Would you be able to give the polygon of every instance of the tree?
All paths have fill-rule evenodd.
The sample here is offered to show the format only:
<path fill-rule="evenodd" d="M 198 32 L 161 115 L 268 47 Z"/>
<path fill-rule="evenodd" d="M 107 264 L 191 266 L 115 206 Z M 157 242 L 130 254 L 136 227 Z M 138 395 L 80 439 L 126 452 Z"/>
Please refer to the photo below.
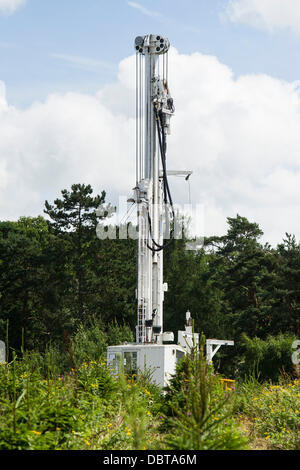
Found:
<path fill-rule="evenodd" d="M 90 185 L 78 184 L 73 184 L 70 191 L 65 189 L 61 191 L 62 195 L 62 199 L 56 199 L 52 205 L 45 201 L 45 208 L 44 212 L 49 216 L 51 220 L 50 224 L 53 232 L 64 239 L 66 243 L 66 247 L 69 256 L 70 268 L 74 273 L 74 282 L 73 291 L 76 299 L 75 306 L 76 315 L 78 319 L 83 320 L 88 311 L 88 298 L 90 293 L 88 285 L 89 271 L 89 260 L 95 256 L 94 247 L 94 243 L 96 236 L 96 228 L 99 217 L 96 212 L 99 207 L 104 205 L 106 193 L 102 191 L 101 195 L 92 196 L 93 190 Z M 105 218 L 109 211 L 109 206 L 101 218 Z"/>
<path fill-rule="evenodd" d="M 272 332 L 277 334 L 289 332 L 299 336 L 300 330 L 300 244 L 296 242 L 295 236 L 286 233 L 286 238 L 278 246 L 275 254 L 276 262 L 276 280 L 275 287 L 273 291 L 274 305 Z"/>
<path fill-rule="evenodd" d="M 5 338 L 5 330 L 6 322 L 9 321 L 9 341 L 11 346 L 18 349 L 24 336 L 26 347 L 31 348 L 43 349 L 50 339 L 55 340 L 61 332 L 60 327 L 65 321 L 63 310 L 63 303 L 68 286 L 68 276 L 65 269 L 65 254 L 62 249 L 60 240 L 54 235 L 49 232 L 49 226 L 46 220 L 41 217 L 34 218 L 22 217 L 16 222 L 0 222 L 0 336 Z M 59 257 L 60 264 L 56 263 Z"/>
<path fill-rule="evenodd" d="M 273 303 L 269 289 L 274 279 L 273 269 L 274 263 L 272 251 L 268 245 L 262 246 L 258 241 L 263 233 L 257 224 L 250 222 L 245 218 L 237 214 L 237 218 L 227 218 L 229 227 L 226 235 L 219 237 L 211 237 L 206 240 L 206 246 L 212 248 L 212 252 L 216 254 L 215 273 L 215 282 L 218 288 L 222 287 L 224 294 L 223 307 L 227 333 L 238 337 L 243 331 L 251 337 L 255 335 L 261 337 L 269 333 L 271 325 L 271 315 Z"/>

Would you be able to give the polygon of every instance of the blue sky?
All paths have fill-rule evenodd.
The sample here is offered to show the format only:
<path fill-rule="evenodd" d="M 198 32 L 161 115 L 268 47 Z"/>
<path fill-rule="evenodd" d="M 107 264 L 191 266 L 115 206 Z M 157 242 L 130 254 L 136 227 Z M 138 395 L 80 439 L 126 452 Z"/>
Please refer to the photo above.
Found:
<path fill-rule="evenodd" d="M 6 83 L 8 100 L 12 105 L 27 106 L 34 100 L 43 100 L 52 91 L 66 91 L 95 92 L 105 83 L 109 83 L 116 79 L 118 64 L 123 58 L 132 54 L 132 44 L 136 35 L 151 32 L 158 32 L 169 37 L 173 45 L 182 53 L 191 53 L 197 51 L 216 56 L 222 62 L 228 65 L 236 75 L 252 73 L 264 73 L 290 81 L 300 78 L 300 61 L 298 60 L 300 39 L 289 31 L 281 31 L 274 34 L 258 30 L 247 25 L 235 24 L 224 18 L 226 0 L 159 0 L 132 2 L 124 0 L 29 0 L 11 15 L 4 14 L 0 15 L 0 79 Z M 77 63 L 68 61 L 68 57 L 78 59 Z"/>
<path fill-rule="evenodd" d="M 135 61 L 133 43 L 136 36 L 152 33 L 168 37 L 174 49 L 170 52 L 170 85 L 176 105 L 176 114 L 172 120 L 172 134 L 168 142 L 170 170 L 193 170 L 191 185 L 192 202 L 203 207 L 205 224 L 204 235 L 223 234 L 226 229 L 226 217 L 234 217 L 237 213 L 259 223 L 265 234 L 265 240 L 275 244 L 281 241 L 287 231 L 300 239 L 300 60 L 300 0 L 137 0 L 0 0 L 0 220 L 43 214 L 44 201 L 56 199 L 62 189 L 79 182 L 92 185 L 97 192 L 107 190 L 107 200 L 116 204 L 119 197 L 128 197 L 135 180 L 134 76 Z M 187 204 L 188 188 L 175 178 L 170 182 L 175 201 Z"/>

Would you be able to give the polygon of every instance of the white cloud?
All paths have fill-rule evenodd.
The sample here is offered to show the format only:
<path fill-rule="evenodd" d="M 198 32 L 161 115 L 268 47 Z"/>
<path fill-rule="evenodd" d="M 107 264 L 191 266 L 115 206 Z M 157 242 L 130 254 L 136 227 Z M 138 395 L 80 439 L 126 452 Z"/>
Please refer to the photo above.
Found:
<path fill-rule="evenodd" d="M 27 0 L 0 0 L 0 14 L 1 12 L 6 13 L 12 13 L 20 7 L 25 4 Z"/>
<path fill-rule="evenodd" d="M 298 0 L 230 0 L 227 9 L 227 15 L 232 22 L 238 22 L 247 24 L 262 29 L 266 29 L 270 31 L 287 28 L 291 30 L 295 33 L 300 33 L 300 1 Z"/>
<path fill-rule="evenodd" d="M 163 16 L 161 14 L 155 11 L 147 9 L 138 3 L 130 1 L 127 1 L 128 5 L 133 8 L 138 10 L 143 14 L 147 16 L 153 17 L 157 17 L 156 18 Z"/>
<path fill-rule="evenodd" d="M 176 114 L 172 119 L 172 132 L 168 144 L 168 168 L 172 170 L 190 170 L 194 172 L 190 180 L 192 203 L 204 205 L 204 220 L 207 235 L 224 233 L 226 229 L 226 217 L 234 217 L 237 213 L 259 223 L 266 234 L 265 239 L 273 243 L 280 242 L 286 231 L 293 233 L 300 239 L 300 100 L 299 82 L 289 83 L 264 75 L 246 75 L 235 78 L 231 70 L 215 57 L 202 54 L 182 55 L 172 48 L 169 61 L 170 88 L 176 104 Z M 120 62 L 118 82 L 105 87 L 93 96 L 76 93 L 52 94 L 44 103 L 35 103 L 23 111 L 7 104 L 4 84 L 0 85 L 0 219 L 11 218 L 42 213 L 45 198 L 51 201 L 60 195 L 60 191 L 76 182 L 90 183 L 97 192 L 104 189 L 113 197 L 130 195 L 135 182 L 135 134 L 134 111 L 135 55 Z M 188 186 L 183 178 L 170 177 L 170 183 L 176 203 L 188 204 Z"/>
<path fill-rule="evenodd" d="M 6 179 L 2 180 L 3 192 L 0 185 L 0 209 L 1 219 L 41 213 L 45 199 L 51 200 L 60 194 L 60 190 L 76 182 L 91 183 L 96 191 L 110 189 L 126 193 L 134 168 L 134 121 L 121 115 L 115 115 L 101 103 L 97 97 L 73 93 L 62 95 L 53 94 L 43 103 L 36 103 L 26 110 L 20 110 L 9 106 L 0 99 L 0 160 L 6 170 Z"/>
<path fill-rule="evenodd" d="M 101 68 L 112 70 L 110 69 L 114 69 L 114 67 L 111 63 L 104 61 L 97 60 L 87 57 L 77 56 L 65 54 L 63 54 L 54 53 L 50 55 L 55 59 L 58 59 L 68 63 L 76 67 L 89 70 L 93 70 Z"/>
<path fill-rule="evenodd" d="M 164 24 L 165 27 L 168 24 L 174 27 L 183 32 L 198 33 L 202 30 L 191 24 L 187 24 L 179 22 L 170 16 L 171 15 L 166 16 L 156 11 L 148 9 L 136 2 L 128 1 L 128 6 L 137 10 L 142 14 L 146 16 L 151 17 L 159 22 Z"/>

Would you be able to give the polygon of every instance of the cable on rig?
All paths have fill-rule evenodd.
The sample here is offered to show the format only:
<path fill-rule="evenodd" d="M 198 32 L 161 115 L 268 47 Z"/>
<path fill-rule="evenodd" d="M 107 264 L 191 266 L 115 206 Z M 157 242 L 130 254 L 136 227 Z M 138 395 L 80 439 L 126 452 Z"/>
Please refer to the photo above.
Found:
<path fill-rule="evenodd" d="M 169 202 L 172 214 L 173 222 L 173 226 L 170 233 L 171 237 L 169 241 L 161 245 L 157 243 L 154 239 L 152 232 L 152 223 L 150 215 L 148 209 L 148 217 L 149 229 L 151 237 L 152 242 L 156 248 L 152 248 L 148 243 L 147 246 L 152 252 L 157 252 L 161 251 L 171 244 L 174 240 L 174 235 L 175 213 L 171 194 L 168 181 L 166 165 L 166 143 L 165 134 L 163 131 L 164 127 L 163 118 L 164 120 L 163 112 L 158 112 L 156 104 L 154 107 L 154 111 L 156 119 L 158 137 L 163 173 L 163 184 L 164 198 L 165 210 Z M 168 103 L 174 113 L 174 109 L 173 100 L 170 100 L 170 103 Z"/>

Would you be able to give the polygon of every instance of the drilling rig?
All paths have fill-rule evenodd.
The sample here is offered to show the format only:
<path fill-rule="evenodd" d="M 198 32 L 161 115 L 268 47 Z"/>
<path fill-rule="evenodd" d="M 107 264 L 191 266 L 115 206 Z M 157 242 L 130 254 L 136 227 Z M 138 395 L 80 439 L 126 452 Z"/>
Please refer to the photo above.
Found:
<path fill-rule="evenodd" d="M 159 35 L 137 36 L 134 45 L 136 56 L 136 183 L 131 201 L 135 202 L 137 209 L 138 235 L 137 312 L 136 343 L 108 347 L 107 356 L 108 367 L 116 373 L 121 360 L 126 373 L 132 374 L 148 369 L 152 375 L 152 380 L 162 387 L 167 385 L 171 376 L 175 372 L 177 362 L 184 357 L 192 343 L 199 340 L 199 334 L 192 332 L 192 320 L 190 312 L 186 312 L 186 322 L 185 331 L 178 331 L 178 340 L 180 344 L 174 344 L 174 333 L 163 330 L 163 307 L 164 295 L 168 287 L 163 280 L 163 253 L 166 246 L 172 242 L 176 235 L 177 225 L 169 183 L 166 157 L 167 153 L 167 138 L 170 133 L 170 121 L 175 112 L 174 102 L 170 92 L 168 78 L 168 54 L 170 47 L 169 40 Z M 214 340 L 210 340 L 210 359 L 212 359 Z M 173 172 L 169 174 L 184 174 L 189 177 L 192 172 Z M 221 344 L 228 344 L 231 342 L 225 341 Z"/>

